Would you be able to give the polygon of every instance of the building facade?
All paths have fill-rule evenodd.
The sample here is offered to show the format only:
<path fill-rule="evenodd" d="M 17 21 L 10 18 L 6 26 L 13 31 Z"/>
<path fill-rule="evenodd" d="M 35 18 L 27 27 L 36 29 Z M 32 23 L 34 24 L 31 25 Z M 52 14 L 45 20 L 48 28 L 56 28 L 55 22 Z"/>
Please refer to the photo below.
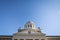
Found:
<path fill-rule="evenodd" d="M 60 36 L 46 36 L 46 34 L 42 33 L 41 29 L 38 27 L 38 29 L 36 29 L 34 23 L 32 21 L 28 21 L 24 26 L 24 29 L 19 28 L 21 27 L 18 28 L 18 32 L 13 34 L 14 35 L 0 35 L 0 40 L 60 40 Z"/>

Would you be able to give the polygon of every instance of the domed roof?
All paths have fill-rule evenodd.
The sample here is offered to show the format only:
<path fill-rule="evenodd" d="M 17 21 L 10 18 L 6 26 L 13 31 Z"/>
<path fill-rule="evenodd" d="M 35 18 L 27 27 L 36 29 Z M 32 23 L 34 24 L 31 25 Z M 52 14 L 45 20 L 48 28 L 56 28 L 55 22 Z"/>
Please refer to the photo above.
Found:
<path fill-rule="evenodd" d="M 35 27 L 34 23 L 32 21 L 28 21 L 25 25 L 25 27 L 24 25 L 25 29 L 34 29 Z"/>
<path fill-rule="evenodd" d="M 30 24 L 28 23 L 33 24 L 35 24 L 31 21 L 29 21 L 25 24 Z"/>

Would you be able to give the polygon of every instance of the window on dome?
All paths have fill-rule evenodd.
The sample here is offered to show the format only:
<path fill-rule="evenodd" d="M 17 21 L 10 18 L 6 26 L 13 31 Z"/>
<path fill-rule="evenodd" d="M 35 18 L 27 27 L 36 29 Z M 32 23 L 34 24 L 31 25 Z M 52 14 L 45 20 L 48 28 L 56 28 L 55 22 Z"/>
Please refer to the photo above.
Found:
<path fill-rule="evenodd" d="M 29 29 L 28 33 L 31 34 L 31 31 Z"/>

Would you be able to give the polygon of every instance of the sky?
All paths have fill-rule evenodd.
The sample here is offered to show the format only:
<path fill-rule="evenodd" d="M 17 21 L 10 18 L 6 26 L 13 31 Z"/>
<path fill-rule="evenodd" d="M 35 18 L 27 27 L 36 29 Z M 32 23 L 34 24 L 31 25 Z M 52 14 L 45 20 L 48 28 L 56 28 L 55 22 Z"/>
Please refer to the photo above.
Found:
<path fill-rule="evenodd" d="M 29 21 L 33 21 L 36 27 L 36 28 L 40 27 L 42 32 L 46 34 L 47 35 L 60 35 L 60 30 L 59 32 L 60 28 L 60 0 L 0 0 L 0 35 L 12 35 L 17 32 L 18 28 L 21 27 L 23 29 L 26 22 Z"/>

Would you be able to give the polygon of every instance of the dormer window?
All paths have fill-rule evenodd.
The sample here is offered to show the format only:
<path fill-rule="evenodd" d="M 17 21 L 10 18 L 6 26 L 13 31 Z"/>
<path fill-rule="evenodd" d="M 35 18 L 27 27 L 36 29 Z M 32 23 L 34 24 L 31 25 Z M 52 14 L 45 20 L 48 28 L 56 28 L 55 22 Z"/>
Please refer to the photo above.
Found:
<path fill-rule="evenodd" d="M 30 32 L 32 31 L 28 31 L 28 34 L 32 33 Z"/>

